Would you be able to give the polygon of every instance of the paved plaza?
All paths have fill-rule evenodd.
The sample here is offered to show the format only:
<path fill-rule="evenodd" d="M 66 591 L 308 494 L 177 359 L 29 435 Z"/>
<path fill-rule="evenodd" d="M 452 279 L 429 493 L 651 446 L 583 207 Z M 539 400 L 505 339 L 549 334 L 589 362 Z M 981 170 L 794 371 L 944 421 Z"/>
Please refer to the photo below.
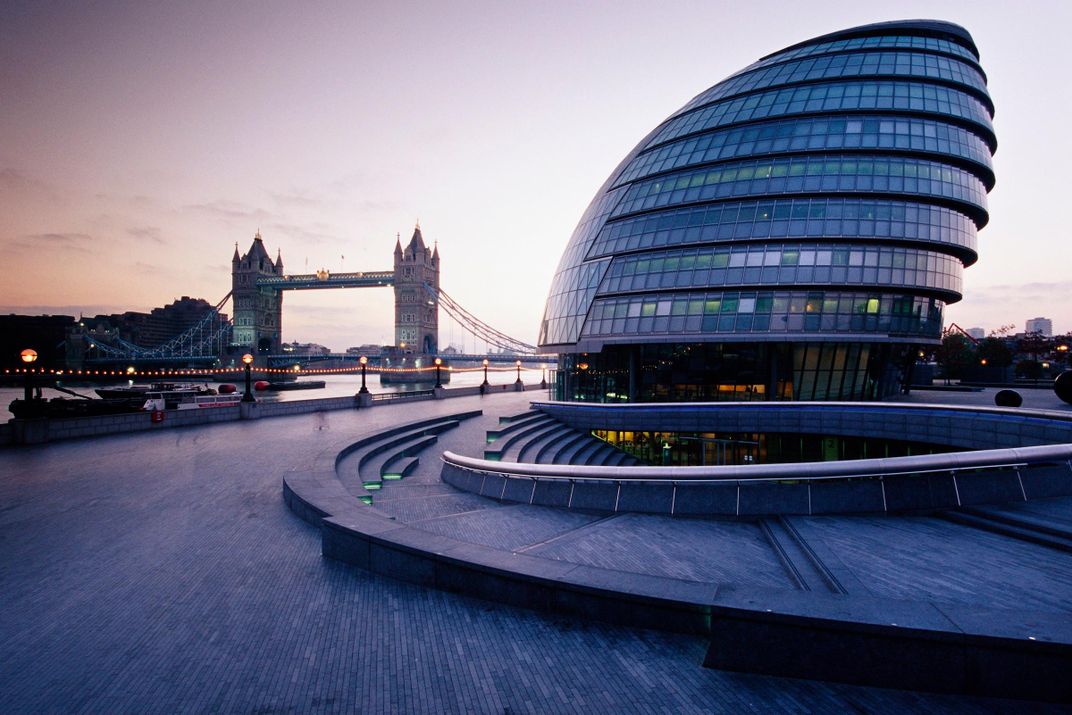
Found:
<path fill-rule="evenodd" d="M 329 444 L 425 417 L 484 407 L 483 423 L 524 410 L 531 395 L 511 393 L 287 417 L 0 450 L 0 710 L 6 712 L 227 712 L 250 713 L 329 712 L 661 712 L 1046 712 L 1045 705 L 927 694 L 721 672 L 700 667 L 708 644 L 704 638 L 617 627 L 548 613 L 527 611 L 402 583 L 321 558 L 319 532 L 287 511 L 281 492 L 283 472 L 310 462 Z M 540 552 L 549 558 L 590 558 L 619 570 L 671 569 L 675 577 L 772 587 L 785 580 L 748 524 L 660 520 L 625 515 L 608 520 L 554 512 L 544 519 L 521 515 L 515 507 L 484 504 L 459 511 L 442 505 L 472 495 L 455 495 L 429 477 L 435 465 L 424 463 L 415 478 L 385 487 L 374 506 L 443 533 L 468 533 L 474 541 L 494 539 L 505 524 L 514 541 L 499 547 Z M 889 537 L 889 521 L 865 521 L 866 541 L 846 550 L 849 568 L 868 569 Z M 682 547 L 660 559 L 639 559 L 621 543 L 641 538 Z M 1037 593 L 1038 608 L 1062 613 L 1071 611 L 1067 588 Z M 915 586 L 882 581 L 883 593 L 934 588 L 936 574 L 924 573 Z M 1012 562 L 1056 553 L 1018 543 L 1007 556 Z M 1067 581 L 1072 569 L 1065 554 L 1039 577 Z M 441 447 L 461 451 L 465 430 L 444 434 Z M 730 541 L 749 547 L 711 558 Z M 954 538 L 951 550 L 970 548 Z"/>

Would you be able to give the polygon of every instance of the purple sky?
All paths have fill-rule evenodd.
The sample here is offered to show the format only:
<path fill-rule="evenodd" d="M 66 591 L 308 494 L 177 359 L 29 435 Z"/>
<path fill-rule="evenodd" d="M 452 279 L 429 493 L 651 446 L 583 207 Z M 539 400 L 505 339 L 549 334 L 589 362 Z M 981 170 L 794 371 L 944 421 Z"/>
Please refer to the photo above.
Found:
<path fill-rule="evenodd" d="M 819 34 L 868 22 L 917 17 L 947 19 L 968 27 L 980 48 L 996 110 L 998 186 L 990 196 L 992 222 L 980 235 L 980 261 L 965 272 L 965 300 L 949 309 L 947 321 L 990 329 L 1040 315 L 1052 318 L 1057 332 L 1072 331 L 1072 250 L 1064 219 L 1072 152 L 1066 120 L 1072 113 L 1066 31 L 1072 21 L 1072 2 L 900 2 L 752 3 L 539 2 L 331 4 L 279 3 L 6 3 L 0 12 L 0 312 L 104 312 L 151 308 L 188 294 L 215 302 L 230 290 L 230 259 L 236 240 L 244 252 L 259 227 L 271 254 L 281 249 L 287 272 L 389 269 L 396 231 L 406 238 L 419 218 L 426 240 L 438 240 L 443 262 L 442 287 L 471 312 L 509 334 L 534 343 L 553 269 L 584 207 L 614 166 L 647 132 L 691 97 L 767 53 Z M 283 339 L 320 342 L 335 348 L 393 339 L 390 289 L 287 293 Z M 461 332 L 444 321 L 441 343 L 462 342 Z"/>

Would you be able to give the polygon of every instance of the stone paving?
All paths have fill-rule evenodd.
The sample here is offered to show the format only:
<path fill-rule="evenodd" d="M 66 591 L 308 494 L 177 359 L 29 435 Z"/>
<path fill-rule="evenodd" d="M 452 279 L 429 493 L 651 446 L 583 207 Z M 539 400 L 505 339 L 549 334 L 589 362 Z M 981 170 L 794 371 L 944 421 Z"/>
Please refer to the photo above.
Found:
<path fill-rule="evenodd" d="M 287 511 L 281 496 L 281 473 L 306 462 L 343 436 L 357 438 L 393 424 L 484 406 L 509 415 L 525 408 L 526 395 L 508 394 L 316 414 L 0 450 L 0 711 L 5 713 L 306 712 L 645 712 L 971 712 L 1046 711 L 1044 707 L 1026 703 L 924 694 L 720 672 L 702 668 L 705 639 L 624 628 L 527 611 L 413 586 L 322 559 L 318 532 Z M 375 509 L 423 499 L 418 490 L 439 489 L 425 473 L 386 488 L 398 490 L 394 499 L 377 499 Z M 582 534 L 574 521 L 519 535 L 551 551 L 551 533 Z M 710 538 L 724 538 L 724 526 L 705 526 Z M 412 515 L 446 524 L 427 510 Z M 704 577 L 733 578 L 712 570 Z M 488 513 L 511 509 L 493 504 Z M 435 464 L 422 458 L 422 471 Z"/>

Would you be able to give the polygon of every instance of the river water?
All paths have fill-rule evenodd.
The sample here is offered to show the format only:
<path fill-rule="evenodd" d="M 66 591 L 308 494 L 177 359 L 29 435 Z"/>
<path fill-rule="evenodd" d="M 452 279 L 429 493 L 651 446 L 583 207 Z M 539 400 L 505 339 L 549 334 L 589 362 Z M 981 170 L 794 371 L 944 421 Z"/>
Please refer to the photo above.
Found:
<path fill-rule="evenodd" d="M 257 391 L 256 396 L 260 402 L 278 402 L 336 397 L 356 394 L 361 386 L 361 374 L 326 374 L 297 377 L 298 382 L 321 380 L 325 382 L 325 388 L 278 391 Z M 367 377 L 367 388 L 374 393 L 388 393 L 427 389 L 431 387 L 431 383 L 395 385 L 380 385 L 378 374 L 370 373 Z M 453 372 L 447 387 L 477 386 L 483 382 L 483 370 L 477 370 Z M 0 387 L 0 423 L 12 417 L 8 408 L 12 400 L 23 398 L 24 388 Z M 512 385 L 518 376 L 514 368 L 490 368 L 487 381 L 494 387 Z M 95 387 L 124 387 L 129 385 L 128 380 L 116 383 L 83 384 L 77 383 L 61 383 L 67 388 L 82 395 L 96 398 Z M 539 370 L 522 370 L 522 378 L 528 384 L 539 380 Z M 41 393 L 45 399 L 71 396 L 45 386 Z M 191 380 L 216 388 L 227 382 L 236 386 L 240 392 L 244 386 L 241 380 L 232 380 L 222 383 Z M 148 383 L 151 379 L 139 379 L 138 383 Z M 182 378 L 176 377 L 171 381 L 184 382 Z"/>

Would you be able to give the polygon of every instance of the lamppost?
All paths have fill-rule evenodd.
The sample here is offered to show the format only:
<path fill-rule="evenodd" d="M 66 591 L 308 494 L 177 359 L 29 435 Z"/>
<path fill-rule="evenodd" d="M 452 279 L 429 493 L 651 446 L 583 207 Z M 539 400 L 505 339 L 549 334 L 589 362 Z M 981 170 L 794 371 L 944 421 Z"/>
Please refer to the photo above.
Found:
<path fill-rule="evenodd" d="M 25 384 L 24 399 L 28 404 L 32 399 L 32 383 L 31 366 L 36 360 L 38 356 L 35 350 L 28 348 L 21 351 L 20 355 L 21 359 L 25 365 Z"/>
<path fill-rule="evenodd" d="M 484 374 L 484 379 L 481 385 L 481 392 L 482 394 L 486 393 L 490 386 L 488 380 L 488 368 L 489 362 L 486 357 L 482 362 Z"/>
<path fill-rule="evenodd" d="M 547 388 L 546 376 L 547 364 L 541 364 L 541 391 Z"/>
<path fill-rule="evenodd" d="M 440 357 L 436 357 L 434 362 L 436 369 L 436 381 L 435 388 L 439 389 L 443 387 L 442 386 L 440 377 L 440 373 L 442 361 Z"/>
<path fill-rule="evenodd" d="M 519 385 L 523 384 L 520 375 L 522 361 L 518 360 L 515 363 L 517 371 L 517 377 L 515 385 Z"/>
<path fill-rule="evenodd" d="M 368 360 L 367 356 L 362 356 L 358 359 L 361 366 L 361 376 L 362 380 L 361 387 L 358 394 L 366 394 L 369 392 L 366 385 L 366 368 Z"/>
<path fill-rule="evenodd" d="M 241 357 L 245 367 L 245 391 L 242 400 L 243 403 L 256 402 L 251 389 L 251 366 L 254 360 L 253 356 L 248 352 Z"/>

